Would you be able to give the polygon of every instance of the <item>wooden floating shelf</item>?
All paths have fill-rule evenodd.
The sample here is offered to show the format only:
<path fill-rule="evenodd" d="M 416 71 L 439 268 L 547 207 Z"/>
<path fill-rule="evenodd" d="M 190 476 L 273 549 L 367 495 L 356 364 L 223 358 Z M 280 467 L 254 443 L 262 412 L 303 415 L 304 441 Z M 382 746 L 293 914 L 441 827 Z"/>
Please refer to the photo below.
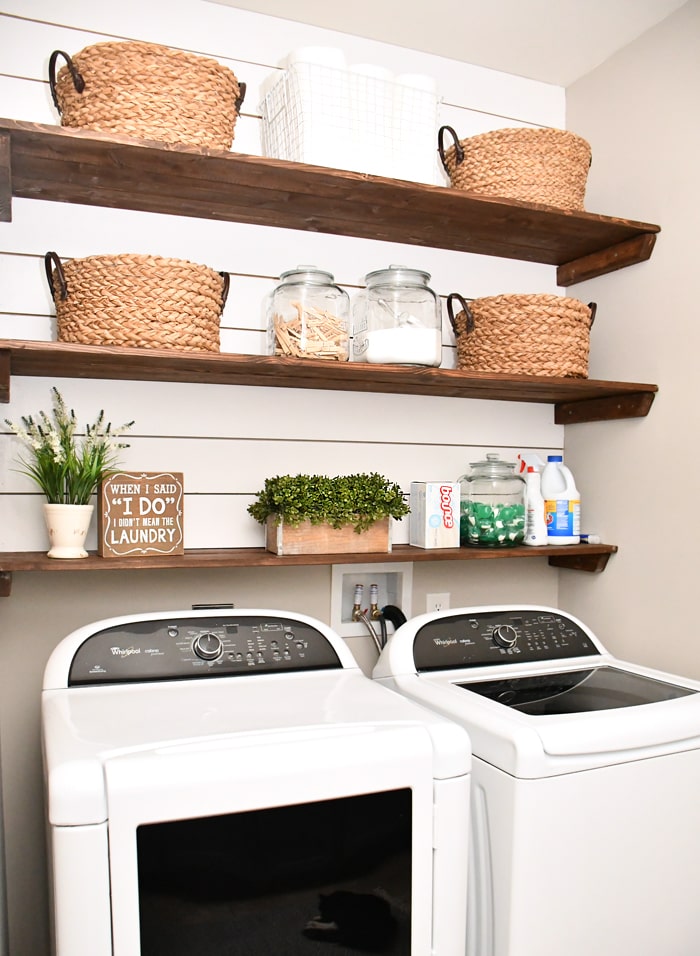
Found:
<path fill-rule="evenodd" d="M 650 259 L 660 227 L 652 224 L 501 199 L 487 198 L 463 191 L 223 151 L 174 146 L 47 125 L 0 119 L 0 221 L 11 222 L 13 197 L 127 209 L 341 235 L 556 265 L 558 286 L 567 286 Z M 556 424 L 642 417 L 649 413 L 657 385 L 527 376 L 508 376 L 443 369 L 332 363 L 246 355 L 184 353 L 20 341 L 0 341 L 0 402 L 9 402 L 12 375 L 224 384 L 389 393 L 553 404 Z M 389 553 L 278 556 L 263 549 L 193 550 L 171 557 L 106 559 L 93 555 L 78 561 L 53 560 L 38 552 L 0 553 L 0 596 L 9 595 L 14 571 L 64 571 L 324 565 L 339 563 L 450 561 L 546 558 L 552 567 L 601 572 L 618 547 L 606 545 L 530 548 L 425 550 L 401 544 Z"/>
<path fill-rule="evenodd" d="M 649 259 L 660 227 L 652 224 L 547 206 L 479 196 L 459 189 L 427 185 L 237 153 L 164 144 L 0 118 L 0 221 L 11 221 L 12 197 L 93 205 L 254 224 L 417 245 L 557 265 L 557 284 L 567 286 Z"/>
<path fill-rule="evenodd" d="M 182 555 L 122 558 L 102 558 L 92 552 L 87 559 L 65 560 L 48 558 L 44 552 L 8 552 L 0 555 L 0 596 L 10 596 L 13 572 L 67 572 L 166 569 L 193 569 L 306 566 L 315 565 L 488 560 L 547 558 L 551 566 L 591 572 L 603 572 L 611 554 L 617 553 L 617 546 L 581 544 L 556 547 L 543 547 L 423 549 L 405 545 L 394 546 L 392 552 L 294 555 L 280 556 L 261 548 L 194 550 L 188 550 Z"/>
<path fill-rule="evenodd" d="M 10 376 L 31 376 L 219 384 L 406 394 L 553 404 L 555 423 L 561 424 L 642 417 L 647 415 L 657 390 L 657 385 L 562 378 L 494 375 L 447 369 L 331 362 L 266 356 L 89 346 L 16 340 L 0 340 L 0 403 L 10 401 Z"/>

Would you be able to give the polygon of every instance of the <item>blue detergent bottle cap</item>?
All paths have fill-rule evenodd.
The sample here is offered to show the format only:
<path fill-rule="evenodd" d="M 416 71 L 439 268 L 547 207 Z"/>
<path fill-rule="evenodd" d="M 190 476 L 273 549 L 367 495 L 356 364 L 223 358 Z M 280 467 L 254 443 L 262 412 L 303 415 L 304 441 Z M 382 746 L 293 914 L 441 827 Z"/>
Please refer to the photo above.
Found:
<path fill-rule="evenodd" d="M 561 455 L 548 455 L 548 462 L 562 462 L 563 460 L 563 456 Z"/>

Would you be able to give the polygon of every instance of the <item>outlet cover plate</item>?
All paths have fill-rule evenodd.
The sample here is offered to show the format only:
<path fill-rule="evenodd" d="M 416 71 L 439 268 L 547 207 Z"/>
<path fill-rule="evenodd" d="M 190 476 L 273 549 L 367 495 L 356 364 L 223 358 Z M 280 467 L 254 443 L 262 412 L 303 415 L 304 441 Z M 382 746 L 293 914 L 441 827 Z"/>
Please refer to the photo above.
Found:
<path fill-rule="evenodd" d="M 443 592 L 441 593 L 428 593 L 426 596 L 426 612 L 428 613 L 444 611 L 450 608 L 450 592 Z"/>

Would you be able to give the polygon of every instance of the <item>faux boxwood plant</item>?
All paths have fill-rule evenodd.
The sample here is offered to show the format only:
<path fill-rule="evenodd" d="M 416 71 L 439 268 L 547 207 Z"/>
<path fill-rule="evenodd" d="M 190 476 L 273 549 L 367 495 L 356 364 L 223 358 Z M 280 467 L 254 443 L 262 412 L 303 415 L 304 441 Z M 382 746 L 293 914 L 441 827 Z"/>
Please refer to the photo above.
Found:
<path fill-rule="evenodd" d="M 270 515 L 294 527 L 307 520 L 314 524 L 326 523 L 335 529 L 351 524 L 357 533 L 367 530 L 374 522 L 390 517 L 400 519 L 410 512 L 398 485 L 376 473 L 362 473 L 344 476 L 329 477 L 322 475 L 287 475 L 268 478 L 254 503 L 247 508 L 255 520 L 263 525 Z"/>

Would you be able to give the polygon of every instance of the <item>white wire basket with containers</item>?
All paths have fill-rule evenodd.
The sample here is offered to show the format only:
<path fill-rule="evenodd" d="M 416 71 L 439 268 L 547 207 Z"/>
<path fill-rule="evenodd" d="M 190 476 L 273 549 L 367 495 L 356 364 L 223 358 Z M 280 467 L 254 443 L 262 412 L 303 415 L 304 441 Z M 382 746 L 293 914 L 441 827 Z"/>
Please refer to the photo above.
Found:
<path fill-rule="evenodd" d="M 285 69 L 269 78 L 263 88 L 261 133 L 263 154 L 268 157 L 430 184 L 440 184 L 443 180 L 437 162 L 438 98 L 436 82 L 431 76 L 416 73 L 395 75 L 381 65 L 366 63 L 348 65 L 343 51 L 333 47 L 303 47 L 292 51 L 287 57 Z"/>

